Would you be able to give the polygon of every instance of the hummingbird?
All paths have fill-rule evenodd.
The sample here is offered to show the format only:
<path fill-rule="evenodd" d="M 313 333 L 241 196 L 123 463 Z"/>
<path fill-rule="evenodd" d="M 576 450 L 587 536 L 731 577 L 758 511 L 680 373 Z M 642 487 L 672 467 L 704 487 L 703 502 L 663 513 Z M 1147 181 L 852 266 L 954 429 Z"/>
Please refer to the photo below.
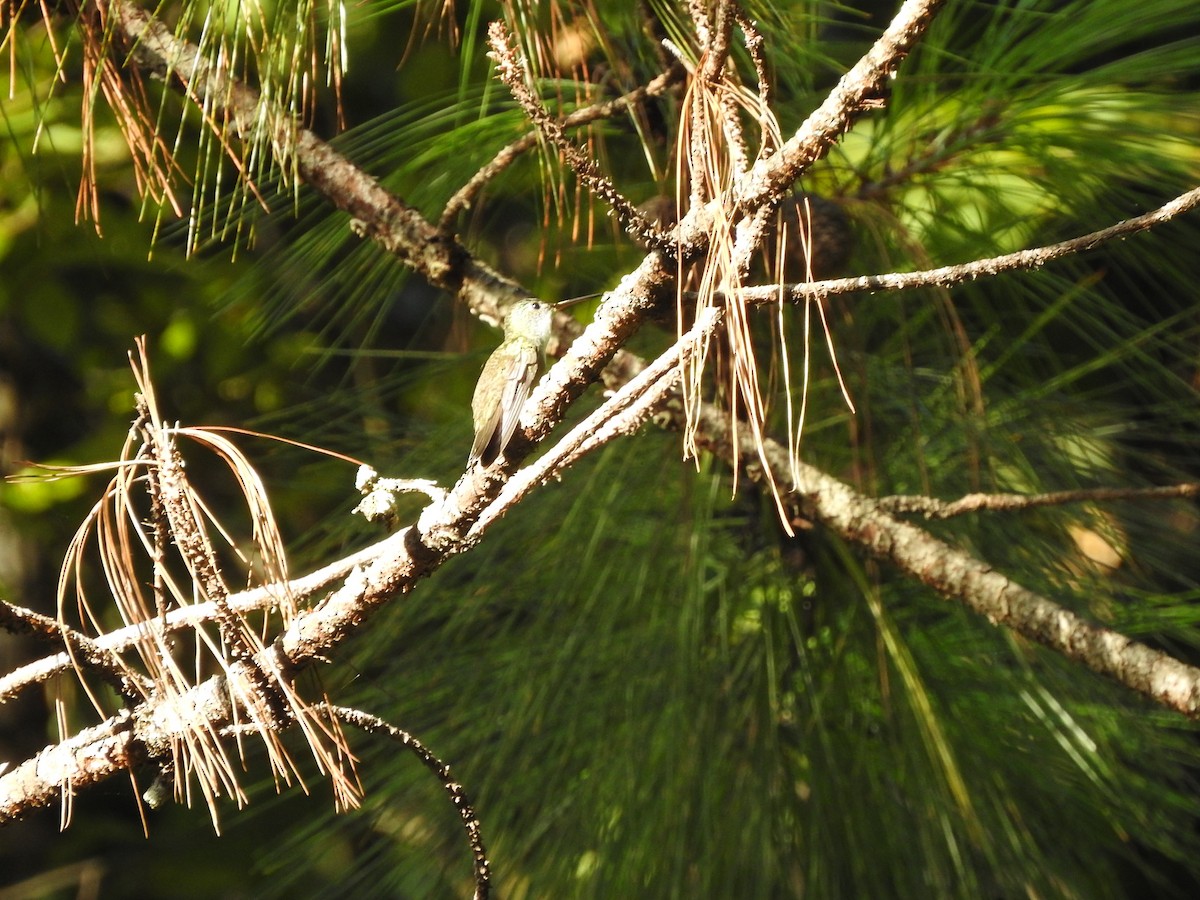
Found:
<path fill-rule="evenodd" d="M 543 368 L 546 348 L 552 329 L 553 309 L 549 304 L 534 300 L 522 300 L 509 309 L 504 322 L 504 340 L 486 361 L 475 389 L 472 401 L 474 441 L 467 465 L 478 460 L 486 467 L 492 465 L 504 451 L 516 429 L 521 410 Z"/>

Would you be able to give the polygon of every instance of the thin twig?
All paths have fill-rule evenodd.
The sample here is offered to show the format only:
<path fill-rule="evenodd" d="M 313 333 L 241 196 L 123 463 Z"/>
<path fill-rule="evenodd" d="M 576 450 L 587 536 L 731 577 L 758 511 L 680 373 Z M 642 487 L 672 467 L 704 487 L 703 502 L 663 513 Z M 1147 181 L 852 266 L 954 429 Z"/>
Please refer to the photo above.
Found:
<path fill-rule="evenodd" d="M 735 13 L 737 24 L 743 35 L 743 42 L 753 62 L 756 75 L 758 100 L 764 110 L 772 108 L 772 86 L 768 76 L 767 63 L 764 51 L 764 38 L 754 22 L 741 8 L 737 6 Z M 770 145 L 771 129 L 764 127 L 760 127 L 764 143 L 763 151 L 773 149 Z"/>
<path fill-rule="evenodd" d="M 940 520 L 978 511 L 1022 511 L 1037 508 L 1078 503 L 1101 503 L 1105 502 L 1188 498 L 1200 496 L 1200 483 L 1184 483 L 1175 485 L 1141 488 L 1109 488 L 1083 489 L 1026 495 L 972 493 L 953 501 L 944 501 L 930 497 L 915 495 L 900 495 L 884 497 L 876 501 L 879 510 L 892 514 L 919 514 L 930 520 Z"/>
<path fill-rule="evenodd" d="M 476 900 L 486 900 L 490 893 L 491 870 L 482 835 L 481 826 L 473 807 L 462 786 L 452 778 L 450 767 L 431 752 L 412 734 L 393 725 L 378 717 L 356 709 L 324 703 L 320 708 L 324 708 L 341 720 L 369 733 L 386 736 L 412 752 L 438 779 L 448 794 L 463 823 L 471 850 L 473 861 Z"/>
<path fill-rule="evenodd" d="M 229 661 L 221 660 L 231 687 L 254 719 L 260 735 L 270 748 L 273 741 L 272 728 L 286 720 L 288 687 L 257 664 L 256 650 L 243 621 L 228 604 L 229 590 L 221 574 L 214 547 L 199 515 L 193 490 L 188 481 L 182 460 L 170 429 L 164 427 L 153 404 L 144 393 L 149 382 L 148 364 L 144 344 L 140 342 L 142 391 L 138 396 L 139 412 L 145 423 L 142 428 L 143 440 L 156 461 L 149 471 L 148 488 L 156 505 L 165 511 L 172 540 L 201 596 L 215 604 L 223 651 L 229 655 Z M 174 692 L 185 688 L 167 675 L 161 687 L 169 684 Z"/>
<path fill-rule="evenodd" d="M 703 5 L 697 2 L 691 3 L 698 31 L 701 35 L 703 54 L 695 77 L 713 86 L 716 102 L 723 111 L 719 118 L 730 162 L 735 172 L 740 176 L 748 169 L 750 157 L 740 117 L 740 109 L 728 74 L 731 67 L 729 58 L 733 24 L 739 11 L 734 0 L 717 0 L 714 17 L 702 19 L 710 25 L 702 29 L 698 11 Z M 694 150 L 698 153 L 711 153 L 713 148 L 700 146 L 701 139 L 698 133 L 693 133 Z"/>
<path fill-rule="evenodd" d="M 460 213 L 470 206 L 483 188 L 522 155 L 537 146 L 542 137 L 538 131 L 531 131 L 503 148 L 453 195 L 444 208 L 437 225 L 439 233 L 446 235 L 453 233 L 455 221 Z M 579 127 L 601 119 L 612 117 L 625 110 L 633 108 L 648 98 L 660 96 L 683 79 L 684 68 L 676 64 L 649 82 L 617 98 L 576 110 L 563 118 L 558 124 L 563 129 Z"/>
<path fill-rule="evenodd" d="M 794 302 L 856 292 L 893 291 L 933 286 L 946 287 L 1015 270 L 1039 268 L 1052 261 L 1091 250 L 1111 240 L 1122 238 L 1153 228 L 1200 206 L 1200 186 L 1178 196 L 1157 209 L 1082 236 L 1053 244 L 966 263 L 913 272 L 853 277 L 787 285 L 783 288 L 784 296 Z M 743 289 L 737 293 L 737 298 L 745 302 L 759 304 L 779 301 L 780 291 L 778 284 Z"/>
<path fill-rule="evenodd" d="M 496 63 L 499 76 L 546 141 L 558 151 L 580 181 L 611 207 L 627 233 L 646 246 L 670 253 L 676 246 L 640 212 L 635 205 L 620 193 L 607 175 L 598 168 L 594 160 L 567 137 L 560 124 L 542 104 L 525 82 L 524 69 L 510 43 L 508 33 L 502 22 L 496 21 L 489 26 L 488 33 L 492 56 Z"/>

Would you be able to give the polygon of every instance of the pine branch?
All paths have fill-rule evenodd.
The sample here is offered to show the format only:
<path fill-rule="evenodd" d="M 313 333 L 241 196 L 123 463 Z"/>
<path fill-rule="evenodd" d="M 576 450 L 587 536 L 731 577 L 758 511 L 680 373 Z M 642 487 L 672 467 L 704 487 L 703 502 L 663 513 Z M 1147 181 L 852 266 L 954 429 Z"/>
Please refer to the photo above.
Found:
<path fill-rule="evenodd" d="M 1082 236 L 1053 244 L 960 264 L 913 272 L 851 277 L 781 286 L 771 285 L 744 289 L 736 293 L 737 299 L 748 304 L 777 302 L 781 295 L 794 302 L 856 292 L 894 291 L 926 287 L 947 287 L 1012 271 L 1036 269 L 1056 260 L 1090 251 L 1110 241 L 1135 234 L 1165 223 L 1200 206 L 1200 186 L 1183 194 L 1154 210 Z"/>
<path fill-rule="evenodd" d="M 996 571 L 991 565 L 882 510 L 879 501 L 865 496 L 807 463 L 799 462 L 793 481 L 787 449 L 770 440 L 766 452 L 776 480 L 790 486 L 798 510 L 870 556 L 883 560 L 949 599 L 961 603 L 993 624 L 1004 626 L 1142 694 L 1160 704 L 1192 718 L 1200 718 L 1200 669 L 1102 626 L 1092 624 L 1048 598 L 1038 595 Z M 710 439 L 722 435 L 706 448 L 725 459 L 733 457 L 728 437 L 720 434 L 721 415 L 710 408 L 702 412 L 700 434 Z M 737 438 L 746 453 L 754 444 L 754 436 L 739 423 Z"/>
<path fill-rule="evenodd" d="M 449 796 L 463 824 L 472 854 L 475 883 L 474 900 L 485 900 L 490 895 L 491 879 L 491 865 L 487 855 L 481 832 L 481 824 L 462 786 L 452 778 L 450 767 L 431 752 L 413 735 L 373 715 L 351 708 L 327 704 L 323 707 L 346 723 L 369 733 L 385 736 L 409 750 L 437 777 Z"/>
<path fill-rule="evenodd" d="M 634 204 L 621 194 L 608 176 L 599 169 L 594 160 L 567 137 L 562 127 L 541 103 L 526 83 L 524 70 L 502 22 L 496 20 L 489 28 L 488 34 L 491 54 L 497 65 L 498 74 L 528 117 L 549 144 L 554 147 L 576 175 L 580 182 L 611 207 L 627 232 L 644 245 L 671 252 L 673 245 L 640 211 Z"/>
<path fill-rule="evenodd" d="M 923 496 L 887 496 L 876 501 L 879 510 L 891 514 L 920 514 L 926 519 L 940 520 L 980 511 L 1019 511 L 1078 503 L 1105 503 L 1109 502 L 1190 498 L 1200 496 L 1200 483 L 1180 484 L 1145 488 L 1105 488 L 1070 490 L 1029 495 L 972 493 L 950 502 Z"/>
<path fill-rule="evenodd" d="M 536 147 L 541 139 L 541 133 L 535 129 L 498 151 L 493 159 L 468 180 L 448 201 L 439 219 L 438 231 L 447 237 L 453 233 L 454 222 L 458 215 L 470 206 L 486 185 L 509 167 L 523 154 Z M 625 110 L 634 108 L 649 98 L 660 96 L 681 81 L 684 69 L 677 64 L 647 83 L 618 98 L 574 111 L 557 123 L 561 130 L 578 127 L 606 118 L 610 118 Z"/>
<path fill-rule="evenodd" d="M 360 554 L 345 580 L 316 607 L 302 612 L 255 661 L 269 670 L 290 673 L 320 659 L 361 626 L 384 604 L 413 589 L 419 580 L 478 540 L 472 529 L 499 495 L 523 451 L 550 431 L 568 404 L 595 380 L 654 303 L 675 283 L 674 262 L 653 251 L 624 279 L 531 397 L 522 420 L 525 443 L 516 442 L 507 468 L 466 472 L 443 502 L 428 505 L 417 522 Z M 1189 716 L 1200 715 L 1200 671 L 1081 618 L 999 574 L 985 563 L 882 511 L 878 503 L 805 463 L 795 468 L 779 443 L 757 438 L 777 482 L 791 486 L 791 499 L 807 515 L 850 543 L 975 611 Z M 436 285 L 451 290 L 485 316 L 528 293 L 487 267 L 309 132 L 263 103 L 256 93 L 211 71 L 191 46 L 174 38 L 164 26 L 125 0 L 107 0 L 110 20 L 132 48 L 137 61 L 165 75 L 192 97 L 222 98 L 235 123 L 263 114 L 275 122 L 277 153 L 293 161 L 301 176 L 384 247 Z M 218 676 L 176 698 L 151 702 L 49 748 L 0 778 L 0 822 L 54 801 L 62 789 L 74 790 L 144 761 L 168 756 L 173 742 L 199 719 L 217 728 L 232 724 L 234 713 Z M 865 109 L 921 33 L 940 4 L 908 0 L 882 38 L 781 150 L 755 166 L 734 198 L 721 198 L 744 211 L 757 210 L 788 189 L 796 177 Z M 756 458 L 755 437 L 740 427 L 731 437 L 728 417 L 706 404 L 699 409 L 699 442 L 725 460 Z M 619 370 L 606 373 L 610 384 L 631 376 L 645 364 L 625 354 Z M 680 225 L 680 235 L 701 235 L 699 214 Z M 755 462 L 745 466 L 750 477 L 765 475 Z"/>
<path fill-rule="evenodd" d="M 855 120 L 867 111 L 881 105 L 889 82 L 896 74 L 903 61 L 923 35 L 945 0 L 906 0 L 884 32 L 865 55 L 842 77 L 823 103 L 813 112 L 779 151 L 756 164 L 746 178 L 736 201 L 739 208 L 754 209 L 769 201 L 778 202 L 807 168 L 823 157 Z"/>
<path fill-rule="evenodd" d="M 412 207 L 386 189 L 287 113 L 272 106 L 252 88 L 213 68 L 195 45 L 179 39 L 160 20 L 127 0 L 100 0 L 99 6 L 136 65 L 159 75 L 195 103 L 208 109 L 211 121 L 228 120 L 236 133 L 248 133 L 261 122 L 269 122 L 275 151 L 283 168 L 293 164 L 300 178 L 320 193 L 336 208 L 350 215 L 356 232 L 369 237 L 436 286 L 454 292 L 478 314 L 499 322 L 501 309 L 529 294 L 466 252 L 457 241 L 446 239 Z"/>
<path fill-rule="evenodd" d="M 279 595 L 289 596 L 300 602 L 325 591 L 333 584 L 343 579 L 357 566 L 363 565 L 377 557 L 381 551 L 380 544 L 375 544 L 313 572 L 280 585 L 276 584 L 231 594 L 228 599 L 229 608 L 238 616 L 277 605 Z M 0 677 L 0 703 L 11 699 L 24 690 L 71 669 L 74 663 L 70 654 L 62 652 L 34 661 Z M 194 628 L 217 619 L 219 612 L 215 601 L 170 610 L 162 617 L 151 620 L 148 624 L 164 634 Z M 84 637 L 102 658 L 110 654 L 118 654 L 135 646 L 144 635 L 145 625 L 134 624 L 91 638 Z"/>

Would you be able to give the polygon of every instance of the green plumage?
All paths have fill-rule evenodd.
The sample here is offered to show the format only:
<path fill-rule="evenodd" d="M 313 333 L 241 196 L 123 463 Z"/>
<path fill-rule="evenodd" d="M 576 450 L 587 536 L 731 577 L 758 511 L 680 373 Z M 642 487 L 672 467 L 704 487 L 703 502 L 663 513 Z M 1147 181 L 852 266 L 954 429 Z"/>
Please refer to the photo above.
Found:
<path fill-rule="evenodd" d="M 516 429 L 522 408 L 541 372 L 552 323 L 553 311 L 549 305 L 538 301 L 521 301 L 511 308 L 505 320 L 505 339 L 484 365 L 473 396 L 472 411 L 475 435 L 468 463 L 478 460 L 485 466 L 491 466 L 504 451 Z"/>

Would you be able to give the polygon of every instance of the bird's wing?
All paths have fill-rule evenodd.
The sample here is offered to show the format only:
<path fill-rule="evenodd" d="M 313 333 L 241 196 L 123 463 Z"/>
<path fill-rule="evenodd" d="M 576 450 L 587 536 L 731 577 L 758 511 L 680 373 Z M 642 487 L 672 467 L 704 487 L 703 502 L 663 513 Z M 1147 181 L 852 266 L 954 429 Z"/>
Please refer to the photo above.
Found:
<path fill-rule="evenodd" d="M 468 463 L 482 459 L 484 465 L 490 465 L 498 453 L 493 446 L 502 415 L 501 398 L 504 388 L 502 383 L 506 380 L 497 370 L 503 360 L 503 355 L 493 354 L 486 362 L 483 368 L 472 399 L 473 420 L 475 424 L 474 440 Z"/>
<path fill-rule="evenodd" d="M 539 360 L 536 348 L 529 344 L 522 343 L 520 353 L 514 355 L 504 383 L 504 390 L 500 405 L 501 412 L 498 437 L 497 455 L 503 452 L 515 431 L 524 405 L 536 380 L 539 367 Z"/>
<path fill-rule="evenodd" d="M 521 410 L 537 376 L 540 361 L 537 350 L 526 342 L 515 342 L 510 346 L 502 348 L 512 352 L 497 352 L 490 357 L 484 367 L 472 401 L 473 417 L 477 425 L 473 444 L 468 463 L 479 459 L 486 466 L 491 464 L 503 451 L 515 431 Z"/>

